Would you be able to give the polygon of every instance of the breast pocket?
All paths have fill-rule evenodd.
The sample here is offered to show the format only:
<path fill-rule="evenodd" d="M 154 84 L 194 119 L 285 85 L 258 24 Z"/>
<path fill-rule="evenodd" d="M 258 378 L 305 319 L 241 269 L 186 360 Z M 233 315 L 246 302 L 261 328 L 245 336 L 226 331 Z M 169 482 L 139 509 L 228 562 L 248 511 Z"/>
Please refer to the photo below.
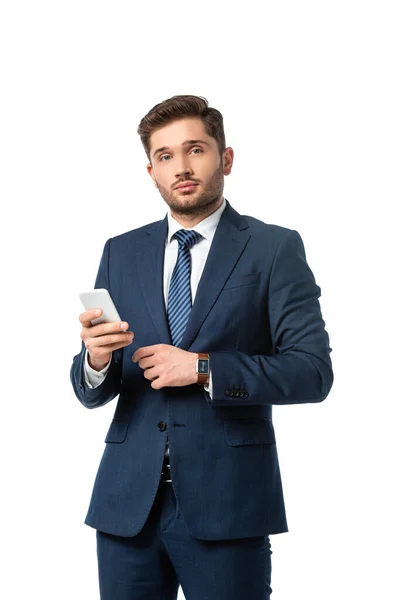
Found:
<path fill-rule="evenodd" d="M 227 443 L 231 446 L 237 446 L 257 444 L 276 444 L 274 428 L 271 420 L 269 419 L 247 418 L 249 419 L 241 419 L 229 420 L 224 422 L 225 435 Z"/>
<path fill-rule="evenodd" d="M 223 291 L 230 289 L 238 288 L 253 285 L 259 283 L 260 279 L 260 272 L 256 273 L 251 273 L 238 275 L 236 274 L 232 275 L 227 281 L 223 289 Z"/>
<path fill-rule="evenodd" d="M 121 443 L 125 440 L 129 423 L 126 421 L 114 418 L 111 423 L 109 428 L 105 439 L 105 443 Z"/>

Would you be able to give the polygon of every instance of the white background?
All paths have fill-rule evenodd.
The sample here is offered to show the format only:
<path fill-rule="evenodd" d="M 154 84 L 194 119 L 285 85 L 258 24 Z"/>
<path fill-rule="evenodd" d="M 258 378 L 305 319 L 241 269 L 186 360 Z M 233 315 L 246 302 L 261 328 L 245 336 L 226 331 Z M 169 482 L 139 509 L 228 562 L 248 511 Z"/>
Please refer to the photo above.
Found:
<path fill-rule="evenodd" d="M 164 217 L 167 209 L 145 170 L 146 158 L 136 131 L 139 121 L 152 106 L 174 94 L 200 94 L 224 114 L 227 144 L 235 150 L 233 173 L 225 180 L 225 195 L 237 211 L 300 231 L 309 263 L 322 290 L 321 305 L 331 343 L 335 380 L 331 393 L 323 404 L 275 407 L 274 416 L 290 533 L 273 537 L 273 600 L 399 600 L 399 428 L 398 225 L 395 213 L 399 199 L 399 3 L 367 0 L 244 2 L 171 2 L 35 1 L 4 0 L 0 8 L 1 94 L 1 147 L 2 365 L 1 516 L 2 562 L 1 597 L 8 600 L 25 598 L 90 600 L 98 598 L 95 532 L 83 523 L 115 400 L 101 410 L 87 411 L 75 397 L 68 377 L 73 356 L 80 350 L 78 292 L 92 288 L 104 243 L 109 237 Z"/>

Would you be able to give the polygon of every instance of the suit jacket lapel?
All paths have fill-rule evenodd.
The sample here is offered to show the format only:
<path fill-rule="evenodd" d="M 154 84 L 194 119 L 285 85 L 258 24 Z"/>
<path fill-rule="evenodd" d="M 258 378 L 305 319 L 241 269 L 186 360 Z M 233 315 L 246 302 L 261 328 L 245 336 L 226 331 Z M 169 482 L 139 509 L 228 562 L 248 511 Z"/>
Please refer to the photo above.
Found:
<path fill-rule="evenodd" d="M 165 246 L 168 227 L 167 215 L 163 220 L 152 225 L 146 230 L 146 237 L 137 242 L 137 252 L 139 280 L 142 288 L 144 298 L 150 314 L 159 335 L 159 343 L 172 344 L 166 312 L 164 299 L 163 286 L 164 262 Z"/>
<path fill-rule="evenodd" d="M 179 347 L 187 350 L 193 342 L 199 330 L 218 297 L 226 281 L 234 268 L 250 237 L 247 224 L 243 217 L 236 212 L 226 200 L 226 207 L 222 214 L 215 233 L 197 290 L 187 327 Z"/>
<path fill-rule="evenodd" d="M 219 295 L 227 279 L 234 268 L 250 237 L 246 220 L 232 208 L 227 200 L 226 207 L 222 214 L 214 236 L 198 287 L 186 330 L 179 347 L 187 350 L 193 342 L 199 330 Z M 165 243 L 168 229 L 167 215 L 164 220 L 151 225 L 146 231 L 146 237 L 137 242 L 137 263 L 140 283 L 149 312 L 159 335 L 159 343 L 172 344 L 164 301 L 163 282 Z"/>

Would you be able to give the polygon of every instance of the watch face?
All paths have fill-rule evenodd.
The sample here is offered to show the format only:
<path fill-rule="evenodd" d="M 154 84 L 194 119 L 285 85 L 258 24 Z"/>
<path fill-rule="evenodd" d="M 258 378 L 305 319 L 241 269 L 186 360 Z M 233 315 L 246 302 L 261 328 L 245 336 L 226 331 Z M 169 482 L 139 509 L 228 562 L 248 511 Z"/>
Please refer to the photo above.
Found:
<path fill-rule="evenodd" d="M 208 374 L 209 372 L 209 361 L 206 359 L 198 359 L 198 371 L 196 371 L 200 374 Z"/>

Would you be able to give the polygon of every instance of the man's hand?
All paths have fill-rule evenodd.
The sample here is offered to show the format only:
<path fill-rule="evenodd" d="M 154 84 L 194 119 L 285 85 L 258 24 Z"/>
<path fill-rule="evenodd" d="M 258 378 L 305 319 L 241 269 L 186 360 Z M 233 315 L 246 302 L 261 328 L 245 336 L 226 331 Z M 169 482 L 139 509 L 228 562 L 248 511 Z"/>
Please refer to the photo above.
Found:
<path fill-rule="evenodd" d="M 111 356 L 112 351 L 119 349 L 131 344 L 134 336 L 133 332 L 127 330 L 129 326 L 127 322 L 116 322 L 92 325 L 91 320 L 102 315 L 102 309 L 93 309 L 80 314 L 79 319 L 82 325 L 81 336 L 88 351 L 88 361 L 90 366 L 95 370 L 99 371 L 107 365 Z"/>
<path fill-rule="evenodd" d="M 154 389 L 159 389 L 170 386 L 186 386 L 197 382 L 196 365 L 198 354 L 186 351 L 171 345 L 165 344 L 158 344 L 140 348 L 132 355 L 132 361 L 137 363 L 144 371 L 144 377 L 152 381 L 151 386 Z"/>

